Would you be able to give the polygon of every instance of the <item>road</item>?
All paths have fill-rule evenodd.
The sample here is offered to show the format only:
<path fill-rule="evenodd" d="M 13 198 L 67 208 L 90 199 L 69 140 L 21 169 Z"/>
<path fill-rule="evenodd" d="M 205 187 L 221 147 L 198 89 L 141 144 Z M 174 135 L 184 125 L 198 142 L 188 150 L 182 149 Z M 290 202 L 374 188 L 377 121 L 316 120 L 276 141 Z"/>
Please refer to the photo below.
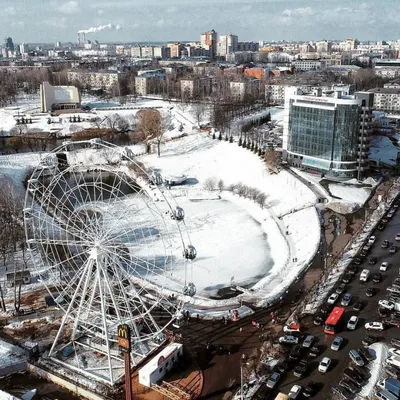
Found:
<path fill-rule="evenodd" d="M 344 320 L 346 321 L 353 315 L 358 315 L 359 319 L 356 331 L 344 330 L 338 334 L 345 339 L 341 350 L 337 352 L 330 349 L 334 336 L 323 334 L 321 326 L 315 326 L 308 318 L 306 332 L 315 336 L 318 344 L 324 351 L 317 357 L 311 361 L 308 374 L 304 379 L 296 378 L 291 370 L 287 372 L 278 390 L 288 394 L 294 384 L 305 386 L 311 380 L 321 383 L 321 390 L 315 398 L 331 398 L 331 386 L 338 383 L 342 376 L 342 372 L 349 364 L 348 352 L 353 348 L 362 347 L 361 341 L 368 334 L 364 327 L 365 323 L 371 321 L 382 321 L 377 312 L 378 301 L 387 297 L 386 288 L 390 285 L 394 278 L 399 276 L 400 256 L 400 245 L 398 253 L 391 255 L 387 249 L 382 249 L 381 244 L 385 239 L 392 243 L 396 244 L 394 238 L 400 230 L 400 211 L 397 211 L 392 220 L 387 223 L 385 230 L 373 232 L 377 239 L 369 255 L 359 267 L 359 271 L 351 282 L 347 284 L 345 292 L 350 292 L 353 296 L 352 302 L 346 309 Z M 370 278 L 368 282 L 359 282 L 359 276 L 362 269 L 369 269 L 372 274 L 379 271 L 379 266 L 383 261 L 387 261 L 391 264 L 386 272 L 382 272 L 382 283 L 373 283 Z M 326 356 L 332 358 L 332 365 L 327 374 L 322 374 L 317 371 L 318 365 L 321 359 Z M 371 332 L 371 334 L 377 334 L 386 338 L 400 337 L 400 328 L 391 327 L 380 333 Z M 352 306 L 356 300 L 361 300 L 365 307 L 359 312 L 352 311 Z M 368 287 L 375 287 L 376 294 L 372 297 L 367 297 L 365 293 Z M 379 261 L 374 265 L 368 265 L 369 256 L 376 256 Z M 274 391 L 271 396 L 272 400 L 278 391 Z M 340 298 L 336 305 L 340 305 Z"/>

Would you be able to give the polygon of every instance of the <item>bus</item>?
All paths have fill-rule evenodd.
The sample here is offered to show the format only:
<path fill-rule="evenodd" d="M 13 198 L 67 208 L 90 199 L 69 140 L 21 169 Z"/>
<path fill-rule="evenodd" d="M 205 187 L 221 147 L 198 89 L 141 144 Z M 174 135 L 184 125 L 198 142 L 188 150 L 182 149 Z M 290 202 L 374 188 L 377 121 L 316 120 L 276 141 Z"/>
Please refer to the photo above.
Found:
<path fill-rule="evenodd" d="M 334 308 L 328 317 L 325 322 L 324 329 L 324 333 L 334 335 L 337 331 L 341 321 L 343 315 L 345 311 L 345 308 L 341 307 L 334 307 Z"/>

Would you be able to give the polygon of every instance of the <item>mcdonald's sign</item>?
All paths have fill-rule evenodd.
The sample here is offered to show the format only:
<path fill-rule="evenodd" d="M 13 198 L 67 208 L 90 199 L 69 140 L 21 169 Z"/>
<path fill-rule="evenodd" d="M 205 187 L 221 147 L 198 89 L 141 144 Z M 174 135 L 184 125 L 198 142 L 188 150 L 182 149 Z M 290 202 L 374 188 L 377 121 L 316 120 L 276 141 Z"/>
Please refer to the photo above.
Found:
<path fill-rule="evenodd" d="M 118 335 L 117 333 L 118 340 L 118 344 L 121 351 L 124 352 L 129 353 L 131 349 L 131 341 L 130 328 L 128 325 L 124 324 L 118 326 Z"/>

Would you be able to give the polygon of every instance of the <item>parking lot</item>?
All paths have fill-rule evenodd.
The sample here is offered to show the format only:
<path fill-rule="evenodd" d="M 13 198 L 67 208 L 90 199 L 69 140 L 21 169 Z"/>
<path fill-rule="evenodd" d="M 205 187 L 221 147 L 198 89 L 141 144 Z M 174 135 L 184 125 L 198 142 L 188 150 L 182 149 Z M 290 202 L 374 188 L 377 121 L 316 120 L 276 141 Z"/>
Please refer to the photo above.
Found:
<path fill-rule="evenodd" d="M 387 299 L 389 293 L 387 289 L 395 278 L 399 277 L 400 259 L 400 241 L 395 240 L 396 235 L 400 232 L 400 211 L 396 208 L 393 217 L 385 224 L 385 228 L 381 231 L 377 229 L 371 234 L 376 236 L 376 240 L 358 268 L 357 274 L 353 275 L 350 282 L 345 284 L 345 289 L 336 302 L 335 306 L 341 306 L 341 300 L 345 293 L 351 293 L 352 297 L 350 304 L 345 307 L 346 311 L 342 319 L 344 324 L 337 334 L 343 338 L 343 343 L 339 351 L 332 351 L 330 347 L 336 335 L 323 334 L 323 326 L 314 325 L 312 319 L 306 320 L 302 333 L 310 334 L 315 336 L 315 343 L 320 349 L 319 355 L 312 358 L 307 350 L 303 350 L 303 355 L 296 361 L 295 366 L 303 359 L 307 359 L 309 363 L 305 376 L 301 378 L 295 376 L 292 368 L 283 373 L 277 387 L 271 393 L 267 390 L 259 395 L 274 399 L 278 391 L 288 394 L 293 385 L 300 385 L 304 387 L 311 381 L 318 382 L 318 393 L 313 397 L 319 399 L 337 398 L 332 395 L 331 389 L 332 385 L 337 385 L 342 378 L 344 369 L 350 365 L 349 353 L 351 349 L 363 348 L 361 341 L 368 335 L 375 335 L 382 336 L 383 340 L 400 337 L 400 328 L 393 326 L 388 326 L 383 332 L 367 331 L 364 327 L 365 323 L 374 321 L 381 322 L 383 318 L 378 313 L 378 300 Z M 318 372 L 318 366 L 323 357 L 329 357 L 332 361 L 327 373 Z M 358 316 L 358 322 L 355 330 L 347 330 L 346 325 L 351 316 Z M 368 269 L 370 274 L 367 282 L 359 282 L 360 274 L 363 269 Z M 372 282 L 372 276 L 379 271 L 382 275 L 382 280 L 378 283 Z M 361 311 L 353 311 L 353 305 L 360 300 L 363 305 Z M 389 262 L 387 271 L 380 271 L 381 262 Z M 398 245 L 397 252 L 390 254 L 389 250 L 392 245 Z M 384 240 L 388 240 L 390 245 L 386 248 L 380 247 Z M 375 264 L 369 264 L 370 257 L 376 257 Z M 366 295 L 368 288 L 373 288 L 372 296 Z M 292 347 L 286 346 L 289 352 Z M 334 290 L 340 283 L 339 281 Z"/>

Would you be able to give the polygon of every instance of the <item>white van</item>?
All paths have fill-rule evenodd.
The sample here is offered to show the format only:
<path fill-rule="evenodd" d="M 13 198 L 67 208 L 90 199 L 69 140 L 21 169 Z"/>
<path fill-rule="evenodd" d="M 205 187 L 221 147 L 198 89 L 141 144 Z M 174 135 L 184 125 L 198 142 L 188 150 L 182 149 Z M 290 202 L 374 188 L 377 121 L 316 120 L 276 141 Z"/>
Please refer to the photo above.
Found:
<path fill-rule="evenodd" d="M 376 398 L 383 400 L 398 400 L 398 397 L 395 395 L 386 390 L 380 390 L 382 391 L 378 391 L 375 395 Z"/>
<path fill-rule="evenodd" d="M 365 269 L 361 272 L 359 280 L 365 282 L 369 281 L 368 280 L 368 279 L 370 272 L 368 269 Z"/>
<path fill-rule="evenodd" d="M 388 357 L 386 360 L 386 364 L 389 364 L 394 366 L 398 368 L 400 368 L 400 357 L 394 356 L 395 355 Z"/>

